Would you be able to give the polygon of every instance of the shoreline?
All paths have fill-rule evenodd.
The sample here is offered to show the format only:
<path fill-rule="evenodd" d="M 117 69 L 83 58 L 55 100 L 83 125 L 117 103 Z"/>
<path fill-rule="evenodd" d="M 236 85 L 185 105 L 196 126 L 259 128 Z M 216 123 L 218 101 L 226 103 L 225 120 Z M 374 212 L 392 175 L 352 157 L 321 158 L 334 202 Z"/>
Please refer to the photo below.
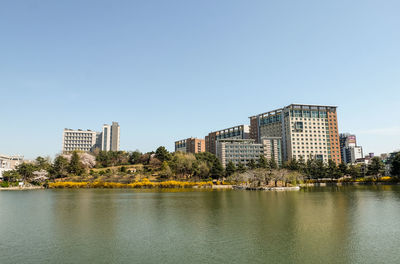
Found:
<path fill-rule="evenodd" d="M 43 186 L 34 186 L 24 187 L 14 186 L 12 187 L 0 187 L 0 191 L 17 191 L 32 190 L 47 189 Z"/>
<path fill-rule="evenodd" d="M 172 185 L 168 186 L 164 185 L 151 185 L 153 184 L 142 186 L 128 186 L 131 184 L 109 183 L 101 184 L 99 185 L 91 183 L 83 182 L 71 186 L 69 182 L 64 185 L 52 186 L 51 182 L 49 187 L 39 186 L 19 187 L 21 186 L 5 187 L 0 187 L 0 191 L 19 191 L 32 190 L 55 189 L 145 189 L 149 190 L 154 189 L 202 189 L 225 190 L 235 190 L 258 191 L 292 191 L 299 190 L 303 188 L 314 187 L 348 186 L 387 185 L 400 185 L 400 182 L 331 182 L 309 183 L 305 183 L 294 186 L 285 187 L 283 186 L 266 186 L 254 187 L 239 185 L 234 185 L 230 184 L 222 185 L 201 184 L 197 185 L 193 183 L 184 182 L 180 185 Z"/>

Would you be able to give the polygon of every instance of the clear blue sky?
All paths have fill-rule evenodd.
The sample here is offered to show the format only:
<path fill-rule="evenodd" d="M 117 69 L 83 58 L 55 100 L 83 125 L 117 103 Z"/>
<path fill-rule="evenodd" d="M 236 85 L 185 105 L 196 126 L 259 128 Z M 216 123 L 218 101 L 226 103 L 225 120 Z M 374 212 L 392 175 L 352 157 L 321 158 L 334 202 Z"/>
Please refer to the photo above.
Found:
<path fill-rule="evenodd" d="M 233 0 L 129 1 L 75 1 L 31 1 L 8 0 L 0 2 L 0 154 L 21 154 L 30 159 L 42 154 L 53 156 L 61 150 L 62 132 L 65 127 L 99 130 L 103 124 L 118 121 L 121 127 L 121 149 L 151 151 L 161 144 L 173 151 L 173 141 L 191 136 L 204 137 L 208 132 L 248 122 L 249 116 L 294 103 L 338 105 L 340 132 L 356 132 L 358 143 L 364 147 L 364 152 L 389 152 L 400 148 L 400 0 L 312 1 L 237 1 Z"/>

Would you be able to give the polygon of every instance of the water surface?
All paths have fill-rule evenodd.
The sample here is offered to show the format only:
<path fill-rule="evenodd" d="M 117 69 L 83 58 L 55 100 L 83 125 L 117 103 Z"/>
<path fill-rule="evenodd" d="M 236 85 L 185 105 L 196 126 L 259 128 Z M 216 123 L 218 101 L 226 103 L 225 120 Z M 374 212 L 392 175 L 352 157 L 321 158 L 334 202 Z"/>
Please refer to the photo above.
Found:
<path fill-rule="evenodd" d="M 313 188 L 288 192 L 246 191 L 225 190 L 221 191 L 174 191 L 102 190 L 96 189 L 62 190 L 0 191 L 0 264 L 13 263 L 400 263 L 400 186 L 358 186 L 354 187 Z"/>

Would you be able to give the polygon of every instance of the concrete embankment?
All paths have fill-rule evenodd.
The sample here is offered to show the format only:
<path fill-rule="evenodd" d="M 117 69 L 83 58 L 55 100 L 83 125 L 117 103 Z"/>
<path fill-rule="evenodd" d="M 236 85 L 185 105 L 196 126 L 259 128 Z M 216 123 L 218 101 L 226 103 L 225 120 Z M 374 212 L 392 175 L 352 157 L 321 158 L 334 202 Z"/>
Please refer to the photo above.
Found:
<path fill-rule="evenodd" d="M 300 186 L 282 187 L 254 187 L 244 186 L 236 185 L 238 186 L 233 186 L 233 189 L 242 190 L 254 190 L 271 191 L 295 191 L 300 190 Z"/>
<path fill-rule="evenodd" d="M 212 185 L 212 189 L 233 189 L 233 186 L 231 185 Z"/>
<path fill-rule="evenodd" d="M 308 183 L 300 184 L 300 187 L 317 187 L 336 186 L 343 186 L 362 185 L 400 185 L 400 183 L 392 182 L 320 182 L 318 183 Z"/>
<path fill-rule="evenodd" d="M 44 187 L 42 186 L 35 186 L 23 187 L 15 186 L 13 187 L 3 187 L 5 188 L 0 187 L 0 191 L 18 191 L 29 190 L 33 190 L 44 189 Z"/>

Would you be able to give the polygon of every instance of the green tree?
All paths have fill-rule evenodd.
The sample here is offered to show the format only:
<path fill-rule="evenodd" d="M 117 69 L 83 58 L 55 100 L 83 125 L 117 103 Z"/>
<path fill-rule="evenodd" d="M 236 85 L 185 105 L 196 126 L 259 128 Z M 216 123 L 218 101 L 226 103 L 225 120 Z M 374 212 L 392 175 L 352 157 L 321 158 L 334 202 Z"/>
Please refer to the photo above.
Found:
<path fill-rule="evenodd" d="M 142 154 L 140 151 L 134 151 L 130 153 L 129 154 L 129 163 L 132 164 L 137 164 L 139 160 L 139 159 Z"/>
<path fill-rule="evenodd" d="M 226 172 L 226 176 L 229 176 L 233 174 L 236 170 L 236 168 L 233 162 L 231 161 L 230 160 L 226 166 L 225 170 Z"/>
<path fill-rule="evenodd" d="M 3 172 L 3 180 L 9 182 L 14 182 L 18 180 L 21 176 L 18 172 L 17 170 L 9 170 L 11 171 L 7 171 Z"/>
<path fill-rule="evenodd" d="M 371 159 L 371 163 L 368 165 L 367 170 L 368 168 L 367 173 L 368 175 L 372 175 L 376 177 L 378 177 L 382 175 L 384 173 L 385 169 L 384 163 L 382 161 L 379 157 L 374 157 Z"/>
<path fill-rule="evenodd" d="M 240 173 L 242 173 L 246 171 L 246 169 L 244 165 L 240 162 L 237 164 L 237 171 Z"/>
<path fill-rule="evenodd" d="M 264 155 L 260 155 L 257 165 L 258 168 L 268 168 L 268 162 Z"/>
<path fill-rule="evenodd" d="M 222 177 L 223 177 L 224 171 L 224 169 L 221 163 L 218 159 L 215 159 L 213 162 L 211 169 L 211 175 L 213 179 L 218 179 Z"/>
<path fill-rule="evenodd" d="M 160 175 L 164 178 L 168 178 L 172 176 L 173 174 L 171 169 L 167 161 L 163 161 L 162 165 L 161 166 L 161 170 Z"/>
<path fill-rule="evenodd" d="M 51 177 L 55 178 L 59 178 L 66 177 L 68 174 L 69 167 L 69 163 L 67 159 L 61 155 L 56 157 L 52 166 L 51 173 Z"/>
<path fill-rule="evenodd" d="M 201 179 L 205 179 L 209 178 L 210 174 L 210 168 L 207 163 L 208 162 L 202 161 L 198 161 L 198 170 L 197 174 Z"/>
<path fill-rule="evenodd" d="M 299 169 L 299 165 L 298 161 L 294 158 L 292 159 L 287 163 L 285 167 L 287 167 L 287 169 L 294 171 L 300 170 Z"/>
<path fill-rule="evenodd" d="M 305 170 L 306 166 L 305 161 L 303 157 L 304 156 L 300 156 L 300 157 L 297 163 L 298 163 L 298 171 L 302 173 L 305 173 Z"/>
<path fill-rule="evenodd" d="M 347 173 L 354 179 L 358 177 L 360 177 L 361 173 L 361 171 L 360 166 L 354 166 L 352 163 L 348 168 Z"/>
<path fill-rule="evenodd" d="M 155 153 L 156 158 L 160 160 L 161 162 L 165 161 L 169 161 L 171 159 L 171 155 L 168 151 L 164 146 L 159 146 L 161 147 L 158 147 Z"/>
<path fill-rule="evenodd" d="M 44 158 L 40 156 L 38 157 L 37 157 L 35 161 L 35 165 L 37 166 L 38 170 L 43 170 L 41 169 L 48 171 L 49 171 L 51 167 L 51 162 L 50 164 L 49 158 Z"/>
<path fill-rule="evenodd" d="M 273 158 L 269 160 L 269 165 L 270 169 L 278 169 L 278 165 L 275 160 L 274 158 Z"/>
<path fill-rule="evenodd" d="M 400 175 L 400 152 L 399 152 L 394 155 L 394 156 L 391 160 L 391 167 L 390 165 L 391 170 L 391 172 L 390 170 L 392 176 L 396 176 L 399 177 Z"/>
<path fill-rule="evenodd" d="M 348 173 L 348 169 L 347 165 L 343 162 L 341 162 L 338 167 L 338 169 L 340 173 L 341 176 L 347 175 Z"/>
<path fill-rule="evenodd" d="M 84 169 L 80 161 L 79 155 L 77 151 L 74 151 L 72 154 L 69 166 L 69 173 L 79 176 L 84 172 Z"/>
<path fill-rule="evenodd" d="M 34 164 L 28 163 L 23 163 L 19 165 L 18 165 L 16 169 L 19 175 L 21 175 L 23 181 L 30 181 L 34 175 L 33 176 L 33 172 L 37 170 L 37 168 Z"/>
<path fill-rule="evenodd" d="M 252 170 L 254 170 L 257 166 L 254 160 L 252 159 L 251 158 L 247 165 L 248 168 Z"/>
<path fill-rule="evenodd" d="M 171 168 L 175 174 L 181 174 L 182 177 L 190 177 L 194 172 L 194 165 L 197 161 L 194 155 L 190 153 L 188 154 L 179 152 L 175 152 L 170 162 L 168 162 L 171 167 Z"/>
<path fill-rule="evenodd" d="M 334 178 L 336 179 L 340 177 L 340 174 L 338 168 L 336 164 L 333 160 L 329 159 L 328 162 L 328 164 L 326 168 L 326 176 L 330 178 Z"/>

